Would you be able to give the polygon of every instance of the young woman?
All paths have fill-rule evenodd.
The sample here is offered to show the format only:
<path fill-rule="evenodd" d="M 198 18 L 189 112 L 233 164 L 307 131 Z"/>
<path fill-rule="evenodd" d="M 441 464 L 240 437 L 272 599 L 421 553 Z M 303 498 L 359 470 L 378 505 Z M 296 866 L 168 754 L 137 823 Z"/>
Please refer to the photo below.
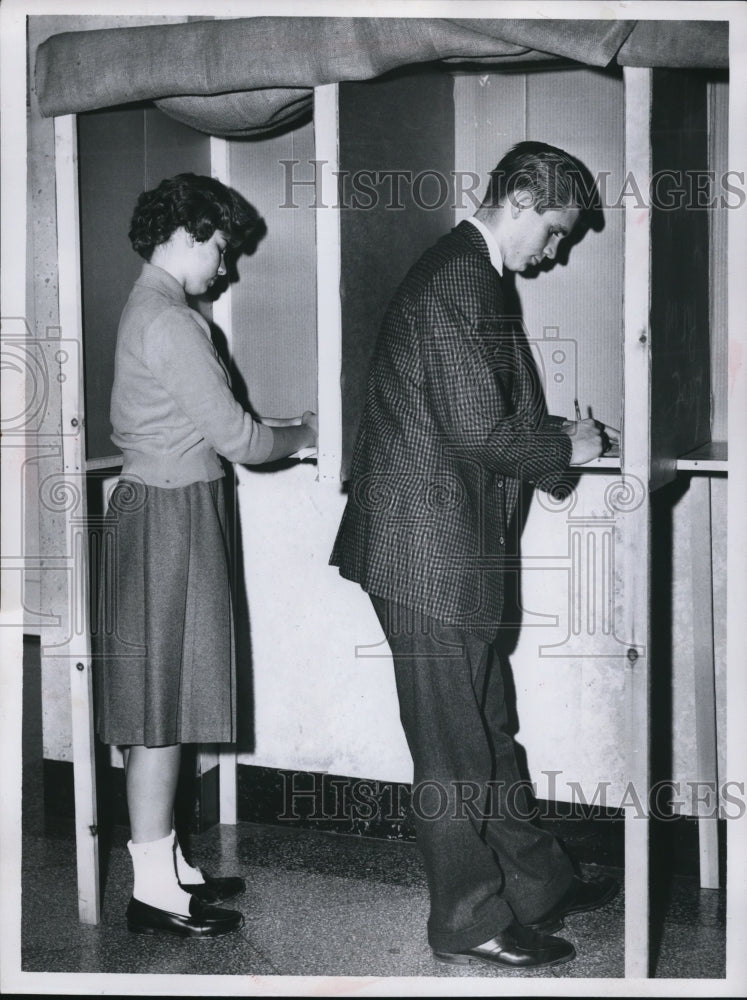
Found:
<path fill-rule="evenodd" d="M 123 468 L 106 514 L 116 541 L 105 560 L 102 576 L 102 622 L 97 693 L 99 735 L 105 743 L 123 746 L 135 887 L 126 913 L 129 929 L 142 933 L 165 932 L 185 936 L 213 936 L 237 929 L 243 921 L 240 912 L 212 905 L 245 891 L 242 878 L 212 878 L 186 862 L 174 833 L 173 814 L 182 743 L 232 742 L 235 734 L 235 665 L 221 455 L 232 462 L 254 464 L 275 460 L 316 444 L 316 417 L 307 411 L 300 425 L 279 428 L 260 425 L 236 402 L 204 319 L 188 305 L 186 295 L 202 296 L 225 271 L 225 253 L 242 245 L 260 222 L 257 213 L 239 194 L 210 178 L 182 173 L 139 196 L 129 234 L 132 245 L 145 262 L 120 319 L 111 404 L 112 439 L 123 453 Z"/>

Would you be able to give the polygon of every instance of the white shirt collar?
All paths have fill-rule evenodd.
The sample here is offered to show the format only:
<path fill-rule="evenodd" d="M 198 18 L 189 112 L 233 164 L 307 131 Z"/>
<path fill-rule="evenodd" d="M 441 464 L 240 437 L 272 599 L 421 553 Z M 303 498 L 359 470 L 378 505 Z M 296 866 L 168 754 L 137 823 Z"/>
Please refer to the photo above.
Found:
<path fill-rule="evenodd" d="M 486 242 L 489 253 L 491 264 L 501 277 L 503 273 L 503 261 L 501 253 L 492 231 L 480 220 L 474 217 L 465 220 L 475 226 L 482 235 Z"/>

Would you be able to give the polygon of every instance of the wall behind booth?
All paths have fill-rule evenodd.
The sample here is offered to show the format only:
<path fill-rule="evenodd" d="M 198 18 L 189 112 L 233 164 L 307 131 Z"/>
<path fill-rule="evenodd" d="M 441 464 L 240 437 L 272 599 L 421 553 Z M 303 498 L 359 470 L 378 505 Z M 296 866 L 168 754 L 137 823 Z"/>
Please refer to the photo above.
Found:
<path fill-rule="evenodd" d="M 128 232 L 136 201 L 141 192 L 156 187 L 163 179 L 185 171 L 210 175 L 210 138 L 179 123 L 154 108 L 145 106 L 86 113 L 78 116 L 79 192 L 81 211 L 81 269 L 85 355 L 86 457 L 103 458 L 120 453 L 110 440 L 109 405 L 114 373 L 114 354 L 120 314 L 144 262 L 129 245 Z"/>
<path fill-rule="evenodd" d="M 384 313 L 399 284 L 421 254 L 454 225 L 455 177 L 454 83 L 450 74 L 431 67 L 406 69 L 377 80 L 342 84 L 339 89 L 341 241 L 342 368 L 341 377 L 343 440 L 342 479 L 348 478 L 357 428 L 363 410 L 368 370 Z"/>
<path fill-rule="evenodd" d="M 550 412 L 573 418 L 575 397 L 579 399 L 584 417 L 590 405 L 594 416 L 618 428 L 621 423 L 622 353 L 623 205 L 604 211 L 602 231 L 589 231 L 580 242 L 563 252 L 550 270 L 509 277 L 515 288 L 515 305 L 519 307 L 544 378 Z M 525 73 L 459 73 L 455 79 L 457 170 L 478 175 L 477 194 L 484 194 L 491 170 L 514 143 L 526 140 L 544 141 L 562 148 L 581 159 L 600 183 L 600 194 L 614 197 L 623 188 L 623 85 L 621 71 L 566 68 Z M 459 221 L 475 211 L 466 199 L 456 212 Z"/>
<path fill-rule="evenodd" d="M 266 232 L 253 254 L 240 256 L 236 262 L 237 280 L 231 291 L 232 331 L 228 331 L 235 367 L 252 409 L 260 416 L 278 418 L 299 416 L 306 410 L 316 410 L 317 378 L 315 304 L 316 300 L 315 237 L 313 191 L 306 186 L 288 189 L 294 179 L 313 179 L 314 140 L 311 122 L 289 132 L 260 140 L 238 140 L 229 142 L 229 169 L 231 182 L 253 205 L 264 219 Z"/>

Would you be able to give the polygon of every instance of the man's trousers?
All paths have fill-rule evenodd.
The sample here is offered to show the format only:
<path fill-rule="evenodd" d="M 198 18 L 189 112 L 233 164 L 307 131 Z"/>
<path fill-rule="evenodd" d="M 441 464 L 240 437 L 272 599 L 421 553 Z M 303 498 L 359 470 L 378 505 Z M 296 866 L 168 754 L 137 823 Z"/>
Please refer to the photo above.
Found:
<path fill-rule="evenodd" d="M 555 838 L 529 821 L 529 804 L 517 764 L 514 741 L 507 729 L 507 715 L 501 667 L 492 647 L 470 631 L 449 625 L 390 601 L 370 595 L 393 655 L 400 716 L 414 764 L 412 803 L 418 844 L 424 858 L 430 894 L 429 943 L 435 950 L 457 952 L 482 944 L 515 919 L 525 924 L 534 921 L 555 904 L 569 886 L 574 869 Z"/>

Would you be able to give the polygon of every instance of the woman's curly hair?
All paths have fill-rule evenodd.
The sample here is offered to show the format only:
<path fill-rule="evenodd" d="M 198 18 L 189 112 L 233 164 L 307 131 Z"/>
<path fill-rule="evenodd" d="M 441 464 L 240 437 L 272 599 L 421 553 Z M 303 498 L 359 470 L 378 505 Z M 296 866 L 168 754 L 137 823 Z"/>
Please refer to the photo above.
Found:
<path fill-rule="evenodd" d="M 189 173 L 184 173 L 164 180 L 155 188 L 144 192 L 139 196 L 131 222 L 129 237 L 134 250 L 148 262 L 155 248 L 168 241 L 176 230 L 182 227 L 199 242 L 206 242 L 217 229 L 226 235 L 229 245 L 235 248 L 241 246 L 262 223 L 259 214 L 239 193 L 213 178 Z"/>

